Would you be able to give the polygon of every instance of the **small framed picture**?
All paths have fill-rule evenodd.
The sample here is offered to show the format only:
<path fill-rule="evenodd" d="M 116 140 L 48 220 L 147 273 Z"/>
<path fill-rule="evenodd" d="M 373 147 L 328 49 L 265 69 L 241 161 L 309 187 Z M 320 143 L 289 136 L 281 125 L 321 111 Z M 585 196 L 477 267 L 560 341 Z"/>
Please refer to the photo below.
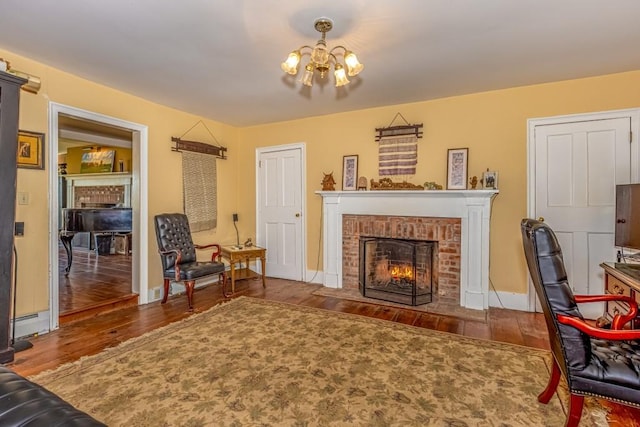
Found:
<path fill-rule="evenodd" d="M 343 191 L 353 190 L 357 190 L 358 164 L 358 155 L 349 155 L 343 157 L 343 183 L 342 187 Z"/>
<path fill-rule="evenodd" d="M 448 149 L 447 174 L 447 189 L 462 190 L 467 189 L 468 175 L 468 148 Z"/>
<path fill-rule="evenodd" d="M 497 189 L 498 187 L 498 173 L 495 171 L 485 171 L 487 172 L 483 172 L 483 178 L 484 188 L 487 189 Z"/>
<path fill-rule="evenodd" d="M 18 134 L 17 159 L 17 167 L 23 168 L 40 169 L 44 169 L 44 133 L 33 132 L 29 131 L 19 130 Z"/>

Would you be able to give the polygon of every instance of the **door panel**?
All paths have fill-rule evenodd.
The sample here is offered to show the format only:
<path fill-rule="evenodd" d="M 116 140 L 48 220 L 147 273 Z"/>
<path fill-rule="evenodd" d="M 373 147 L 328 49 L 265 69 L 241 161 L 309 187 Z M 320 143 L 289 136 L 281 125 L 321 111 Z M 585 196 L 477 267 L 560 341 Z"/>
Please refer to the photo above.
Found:
<path fill-rule="evenodd" d="M 631 121 L 627 118 L 587 121 L 535 126 L 535 217 L 542 217 L 555 230 L 562 248 L 569 280 L 576 294 L 604 294 L 603 274 L 599 266 L 601 262 L 615 259 L 615 249 L 613 242 L 615 199 L 615 185 L 629 182 L 631 175 L 631 147 L 629 139 Z M 585 317 L 596 318 L 603 314 L 603 304 L 589 304 L 580 308 Z"/>

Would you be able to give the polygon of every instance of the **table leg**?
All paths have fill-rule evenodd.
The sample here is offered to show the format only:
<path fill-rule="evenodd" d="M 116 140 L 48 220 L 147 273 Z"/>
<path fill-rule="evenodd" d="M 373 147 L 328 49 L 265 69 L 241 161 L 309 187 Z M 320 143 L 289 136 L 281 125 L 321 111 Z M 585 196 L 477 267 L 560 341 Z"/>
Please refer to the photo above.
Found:
<path fill-rule="evenodd" d="M 262 279 L 263 288 L 266 288 L 266 271 L 265 267 L 266 261 L 264 254 L 260 257 L 261 261 L 261 265 Z"/>
<path fill-rule="evenodd" d="M 66 253 L 67 257 L 67 266 L 64 271 L 65 271 L 65 276 L 68 276 L 72 264 L 73 258 L 72 240 L 74 236 L 72 235 L 60 235 L 60 239 L 62 243 Z"/>
<path fill-rule="evenodd" d="M 235 292 L 235 261 L 233 260 L 231 260 L 230 265 L 231 285 L 231 294 L 233 295 Z"/>

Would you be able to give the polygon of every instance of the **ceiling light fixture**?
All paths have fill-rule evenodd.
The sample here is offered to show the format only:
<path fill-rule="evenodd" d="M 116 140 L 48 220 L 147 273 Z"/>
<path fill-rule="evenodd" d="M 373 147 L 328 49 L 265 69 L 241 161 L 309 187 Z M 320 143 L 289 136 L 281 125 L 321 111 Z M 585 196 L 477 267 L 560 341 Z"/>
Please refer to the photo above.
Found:
<path fill-rule="evenodd" d="M 333 64 L 336 87 L 340 87 L 349 83 L 346 75 L 355 76 L 361 72 L 364 67 L 358 60 L 355 54 L 343 46 L 339 45 L 334 47 L 330 50 L 327 49 L 326 38 L 326 33 L 332 29 L 333 23 L 329 18 L 320 18 L 315 21 L 314 26 L 316 30 L 322 34 L 321 39 L 316 43 L 315 47 L 305 45 L 291 52 L 286 61 L 281 64 L 282 70 L 291 75 L 296 75 L 303 51 L 306 49 L 310 50 L 310 59 L 304 68 L 304 72 L 301 78 L 302 83 L 307 86 L 312 86 L 315 71 L 319 72 L 320 78 L 324 78 Z M 342 56 L 345 65 L 338 61 L 336 54 Z"/>

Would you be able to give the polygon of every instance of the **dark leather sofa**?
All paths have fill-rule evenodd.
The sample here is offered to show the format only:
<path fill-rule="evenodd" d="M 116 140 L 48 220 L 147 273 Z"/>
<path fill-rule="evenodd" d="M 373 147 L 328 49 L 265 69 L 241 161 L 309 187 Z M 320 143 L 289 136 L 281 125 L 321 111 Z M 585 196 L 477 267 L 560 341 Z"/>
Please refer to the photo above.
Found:
<path fill-rule="evenodd" d="M 0 366 L 0 427 L 54 427 L 58 426 L 81 427 L 105 427 L 106 425 L 94 419 L 87 414 L 77 409 L 51 392 L 17 374 L 7 367 Z"/>

